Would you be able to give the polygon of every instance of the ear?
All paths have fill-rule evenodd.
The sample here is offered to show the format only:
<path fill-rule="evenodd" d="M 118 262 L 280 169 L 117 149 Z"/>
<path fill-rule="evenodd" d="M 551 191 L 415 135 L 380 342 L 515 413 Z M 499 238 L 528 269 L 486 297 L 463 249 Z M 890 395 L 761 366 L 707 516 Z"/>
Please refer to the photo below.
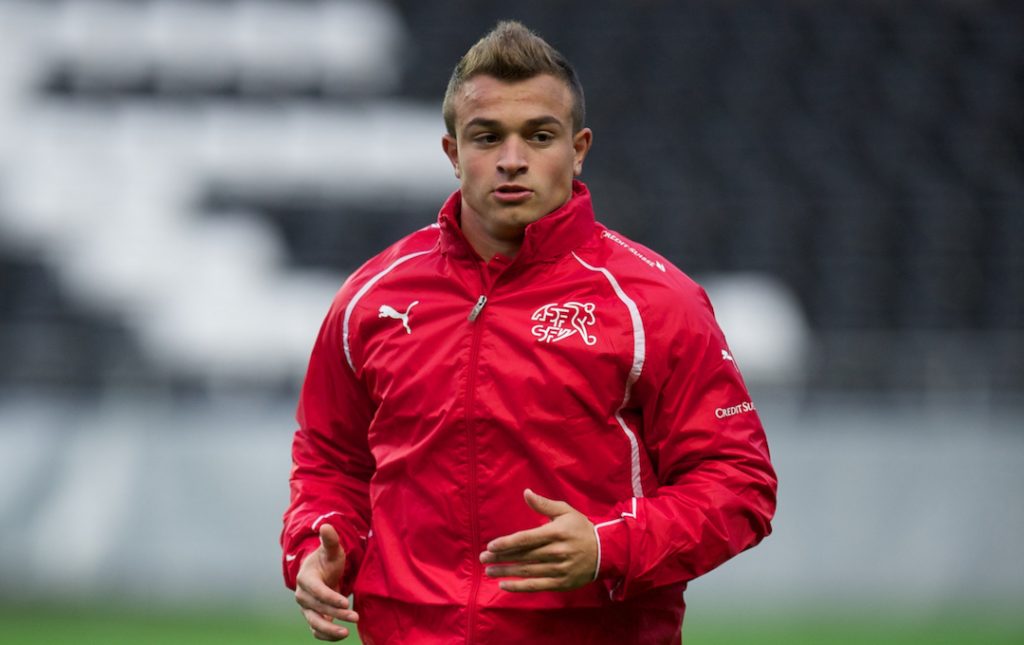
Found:
<path fill-rule="evenodd" d="M 573 136 L 574 160 L 574 167 L 573 165 L 574 176 L 578 176 L 582 173 L 584 160 L 592 144 L 593 134 L 590 128 L 583 128 Z"/>
<path fill-rule="evenodd" d="M 459 158 L 457 141 L 455 137 L 449 134 L 445 134 L 442 138 L 442 147 L 445 153 L 453 167 L 455 173 L 455 177 L 461 179 L 461 173 L 459 163 Z"/>

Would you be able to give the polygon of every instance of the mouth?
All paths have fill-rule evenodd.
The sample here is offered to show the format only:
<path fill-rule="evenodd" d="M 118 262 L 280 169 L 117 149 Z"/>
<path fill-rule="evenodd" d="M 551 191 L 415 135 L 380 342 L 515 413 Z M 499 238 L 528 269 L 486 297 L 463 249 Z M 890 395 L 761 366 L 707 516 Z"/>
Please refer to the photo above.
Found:
<path fill-rule="evenodd" d="M 517 203 L 525 200 L 532 196 L 533 192 L 532 190 L 523 186 L 515 184 L 503 184 L 494 189 L 493 194 L 498 201 L 508 203 Z"/>

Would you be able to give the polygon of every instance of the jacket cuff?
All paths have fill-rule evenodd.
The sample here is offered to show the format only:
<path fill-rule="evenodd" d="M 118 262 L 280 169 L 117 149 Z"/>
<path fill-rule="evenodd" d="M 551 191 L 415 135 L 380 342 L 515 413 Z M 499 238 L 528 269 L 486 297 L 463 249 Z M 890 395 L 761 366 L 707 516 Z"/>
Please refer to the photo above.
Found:
<path fill-rule="evenodd" d="M 295 590 L 297 575 L 303 561 L 314 551 L 319 547 L 320 542 L 318 536 L 309 536 L 299 543 L 298 547 L 284 554 L 283 563 L 283 572 L 286 586 L 290 589 Z"/>
<path fill-rule="evenodd" d="M 614 598 L 614 591 L 622 589 L 622 584 L 628 570 L 629 560 L 629 531 L 625 519 L 617 519 L 595 524 L 594 529 L 597 540 L 598 553 L 595 580 L 602 580 Z"/>
<path fill-rule="evenodd" d="M 344 550 L 345 558 L 345 567 L 339 587 L 340 594 L 347 596 L 351 594 L 357 572 L 362 561 L 366 545 L 366 537 L 359 534 L 355 527 L 342 514 L 335 514 L 327 517 L 323 523 L 327 523 L 334 527 L 339 537 L 340 546 Z M 319 537 L 317 541 L 319 546 Z"/>
<path fill-rule="evenodd" d="M 315 525 L 315 532 L 302 539 L 294 550 L 285 553 L 283 562 L 284 578 L 287 587 L 294 590 L 296 586 L 296 578 L 303 561 L 320 546 L 319 531 L 320 524 L 325 523 L 334 527 L 339 537 L 339 543 L 345 554 L 345 567 L 340 586 L 340 592 L 344 595 L 349 595 L 365 549 L 365 538 L 358 535 L 356 530 L 349 524 L 341 514 L 335 514 L 325 518 Z"/>

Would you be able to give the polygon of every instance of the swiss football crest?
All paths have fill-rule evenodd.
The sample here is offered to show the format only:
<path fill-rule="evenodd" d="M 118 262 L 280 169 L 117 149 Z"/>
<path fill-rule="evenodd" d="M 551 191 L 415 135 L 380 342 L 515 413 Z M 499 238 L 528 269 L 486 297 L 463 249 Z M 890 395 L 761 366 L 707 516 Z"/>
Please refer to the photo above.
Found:
<path fill-rule="evenodd" d="M 567 302 L 561 305 L 553 303 L 543 306 L 534 312 L 530 319 L 538 323 L 531 328 L 532 334 L 541 342 L 552 343 L 561 341 L 577 333 L 586 345 L 591 346 L 597 342 L 597 338 L 589 333 L 589 327 L 595 323 L 595 305 L 591 303 Z"/>

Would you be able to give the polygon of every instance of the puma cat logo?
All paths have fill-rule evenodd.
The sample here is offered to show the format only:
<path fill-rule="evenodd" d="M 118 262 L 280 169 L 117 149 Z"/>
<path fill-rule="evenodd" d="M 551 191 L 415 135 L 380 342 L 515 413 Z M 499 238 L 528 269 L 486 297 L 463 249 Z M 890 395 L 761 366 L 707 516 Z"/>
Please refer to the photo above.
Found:
<path fill-rule="evenodd" d="M 386 304 L 380 306 L 379 311 L 378 318 L 390 318 L 400 320 L 405 329 L 407 334 L 411 334 L 411 329 L 409 325 L 409 318 L 411 310 L 415 305 L 419 304 L 419 301 L 413 301 L 408 307 L 404 313 L 399 312 L 394 308 Z"/>

